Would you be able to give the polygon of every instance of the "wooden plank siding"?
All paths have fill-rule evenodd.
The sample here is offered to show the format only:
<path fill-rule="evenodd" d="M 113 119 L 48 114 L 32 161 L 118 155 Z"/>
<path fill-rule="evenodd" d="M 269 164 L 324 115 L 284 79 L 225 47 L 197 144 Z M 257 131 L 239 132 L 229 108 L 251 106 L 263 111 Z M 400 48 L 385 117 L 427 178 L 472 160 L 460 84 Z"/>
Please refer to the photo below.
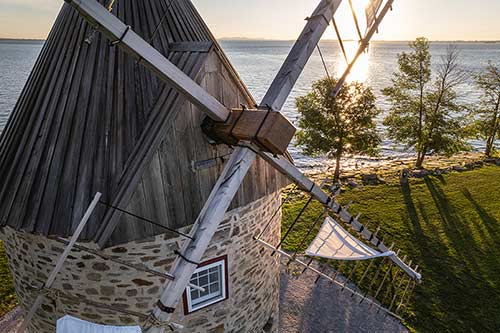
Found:
<path fill-rule="evenodd" d="M 104 200 L 170 227 L 180 227 L 193 223 L 222 170 L 221 165 L 193 172 L 191 162 L 227 155 L 231 148 L 210 145 L 200 129 L 204 115 L 173 89 L 119 48 L 110 46 L 109 41 L 99 33 L 95 33 L 91 45 L 84 42 L 93 30 L 72 7 L 64 4 L 0 139 L 0 225 L 38 234 L 66 237 L 71 234 L 96 192 L 102 192 Z M 227 107 L 238 107 L 240 103 L 251 105 L 255 103 L 196 10 L 189 0 L 178 0 L 171 6 L 160 0 L 139 1 L 121 0 L 114 5 L 113 13 L 153 46 L 186 74 L 195 80 Z M 114 245 L 163 233 L 163 229 L 149 225 L 99 205 L 82 234 L 82 239 L 99 241 L 110 218 L 121 219 L 106 241 L 106 245 Z M 231 208 L 246 204 L 277 190 L 286 180 L 263 161 L 257 161 Z M 108 0 L 98 0 L 102 5 Z"/>
<path fill-rule="evenodd" d="M 132 196 L 133 198 L 127 208 L 130 212 L 150 218 L 172 228 L 179 228 L 194 223 L 222 171 L 223 165 L 219 165 L 206 169 L 192 171 L 192 161 L 206 160 L 229 154 L 232 149 L 224 145 L 212 146 L 200 128 L 205 115 L 190 103 L 184 102 L 181 109 L 154 157 L 144 173 L 140 184 Z M 228 107 L 234 107 L 241 103 L 250 104 L 246 94 L 239 91 L 236 77 L 230 77 L 230 72 L 222 70 L 223 64 L 217 52 L 212 50 L 196 80 L 211 94 Z M 256 159 L 231 205 L 230 210 L 244 205 L 276 191 L 288 181 L 283 176 L 261 158 Z M 108 245 L 115 244 L 125 241 L 136 240 L 162 232 L 157 230 L 150 234 L 139 228 L 145 223 L 124 215 L 111 237 Z M 136 205 L 139 200 L 142 205 Z"/>

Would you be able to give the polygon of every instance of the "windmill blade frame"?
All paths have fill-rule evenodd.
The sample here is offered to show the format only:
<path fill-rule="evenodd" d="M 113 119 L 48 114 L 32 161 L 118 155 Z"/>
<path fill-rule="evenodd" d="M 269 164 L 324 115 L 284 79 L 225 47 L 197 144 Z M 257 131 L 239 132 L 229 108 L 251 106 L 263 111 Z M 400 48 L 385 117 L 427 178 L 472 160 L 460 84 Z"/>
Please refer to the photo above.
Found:
<path fill-rule="evenodd" d="M 331 203 L 325 193 L 292 164 L 281 157 L 277 158 L 252 146 L 252 142 L 244 142 L 234 151 L 195 224 L 191 234 L 201 236 L 193 243 L 187 242 L 171 271 L 176 278 L 175 283 L 167 283 L 158 306 L 153 310 L 154 318 L 160 322 L 168 322 L 174 309 L 188 282 L 216 229 L 250 166 L 258 154 L 301 187 L 309 189 L 319 201 L 333 209 L 339 207 L 335 202 Z M 138 59 L 138 61 L 154 72 L 161 79 L 171 84 L 191 102 L 215 121 L 225 122 L 232 112 L 224 106 L 178 69 L 151 46 L 97 2 L 90 0 L 65 0 L 79 11 L 81 15 L 121 47 Z M 261 104 L 261 108 L 268 107 L 275 111 L 280 110 L 323 34 L 342 0 L 322 0 L 311 17 L 302 33 L 267 93 Z M 111 233 L 113 226 L 109 226 L 100 243 L 105 242 L 106 235 Z M 148 332 L 162 332 L 162 327 L 152 327 Z M 408 267 L 407 274 L 416 273 Z M 365 38 L 369 41 L 371 35 Z M 396 264 L 404 266 L 402 262 Z"/>

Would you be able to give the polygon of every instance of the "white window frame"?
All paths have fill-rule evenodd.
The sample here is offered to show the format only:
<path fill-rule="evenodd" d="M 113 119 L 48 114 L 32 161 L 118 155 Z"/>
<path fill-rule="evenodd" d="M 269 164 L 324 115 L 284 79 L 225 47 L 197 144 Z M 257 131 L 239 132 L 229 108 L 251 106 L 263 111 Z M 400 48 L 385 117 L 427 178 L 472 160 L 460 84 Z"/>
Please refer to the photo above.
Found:
<path fill-rule="evenodd" d="M 205 302 L 201 301 L 201 304 L 193 304 L 191 297 L 191 292 L 193 288 L 189 287 L 191 286 L 186 287 L 185 296 L 186 303 L 187 307 L 186 309 L 187 314 L 191 313 L 209 306 L 227 299 L 227 283 L 226 279 L 227 275 L 227 257 L 222 257 L 213 262 L 209 264 L 204 265 L 203 263 L 195 270 L 193 274 L 208 270 L 215 267 L 221 267 L 220 285 L 221 291 L 221 295 L 217 296 L 210 300 L 210 294 L 205 296 L 206 299 L 211 301 Z"/>

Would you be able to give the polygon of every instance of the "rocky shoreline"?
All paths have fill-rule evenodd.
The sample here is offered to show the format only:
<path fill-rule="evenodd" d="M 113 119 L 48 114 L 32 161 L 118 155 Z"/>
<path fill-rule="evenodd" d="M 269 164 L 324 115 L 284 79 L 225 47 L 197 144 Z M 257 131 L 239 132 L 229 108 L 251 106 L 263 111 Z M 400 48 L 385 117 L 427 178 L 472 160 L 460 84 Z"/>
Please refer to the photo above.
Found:
<path fill-rule="evenodd" d="M 342 184 L 354 188 L 363 185 L 375 185 L 393 181 L 404 181 L 410 178 L 422 178 L 428 176 L 437 176 L 453 172 L 463 172 L 476 169 L 486 165 L 495 165 L 500 166 L 500 158 L 486 158 L 483 154 L 477 153 L 462 153 L 450 157 L 438 156 L 429 156 L 423 169 L 416 169 L 414 166 L 414 158 L 395 159 L 390 161 L 385 161 L 378 166 L 361 167 L 341 173 L 340 179 Z M 308 175 L 317 181 L 321 182 L 326 177 L 330 176 L 328 172 L 316 172 L 309 172 Z"/>

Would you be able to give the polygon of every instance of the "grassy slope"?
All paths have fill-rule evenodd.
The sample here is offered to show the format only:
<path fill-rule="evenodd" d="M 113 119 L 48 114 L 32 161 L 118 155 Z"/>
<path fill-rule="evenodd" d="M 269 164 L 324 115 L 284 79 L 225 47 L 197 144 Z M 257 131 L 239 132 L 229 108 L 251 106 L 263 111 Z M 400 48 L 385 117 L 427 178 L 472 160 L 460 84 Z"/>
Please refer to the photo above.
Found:
<path fill-rule="evenodd" d="M 411 326 L 422 332 L 468 332 L 472 331 L 481 332 L 498 331 L 500 327 L 500 313 L 498 309 L 500 302 L 500 237 L 500 167 L 488 166 L 474 171 L 450 174 L 440 178 L 412 179 L 409 186 L 402 186 L 398 183 L 354 189 L 340 195 L 344 203 L 354 200 L 351 211 L 363 213 L 361 220 L 365 224 L 370 221 L 372 227 L 379 225 L 390 234 L 392 239 L 403 252 L 419 263 L 423 270 L 424 283 L 416 288 L 416 292 L 404 313 Z M 301 241 L 313 218 L 321 208 L 313 204 L 285 244 L 287 250 L 295 250 L 300 247 Z M 283 225 L 285 231 L 304 202 L 303 197 L 285 206 Z"/>
<path fill-rule="evenodd" d="M 17 303 L 16 297 L 15 295 L 11 277 L 7 262 L 7 260 L 3 246 L 0 240 L 0 316 L 1 316 L 13 308 Z"/>

